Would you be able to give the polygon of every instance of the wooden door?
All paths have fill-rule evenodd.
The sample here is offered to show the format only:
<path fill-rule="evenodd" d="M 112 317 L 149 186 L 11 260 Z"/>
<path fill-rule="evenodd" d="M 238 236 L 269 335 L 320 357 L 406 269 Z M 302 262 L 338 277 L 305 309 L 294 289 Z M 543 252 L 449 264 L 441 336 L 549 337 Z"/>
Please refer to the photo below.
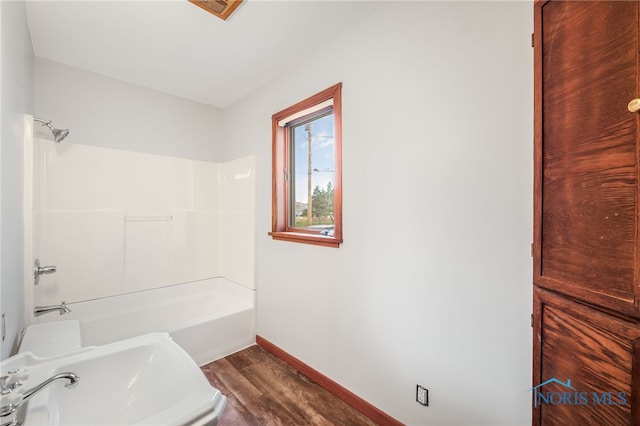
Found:
<path fill-rule="evenodd" d="M 534 305 L 536 321 L 534 325 L 534 363 L 540 367 L 534 370 L 533 384 L 531 391 L 534 408 L 533 425 L 605 425 L 609 426 L 626 425 L 640 425 L 640 324 L 622 319 L 537 287 L 534 291 Z"/>
<path fill-rule="evenodd" d="M 640 317 L 640 304 L 638 226 L 638 114 L 629 112 L 626 106 L 631 99 L 640 97 L 638 78 L 639 54 L 639 1 L 551 1 L 535 3 L 535 117 L 534 284 L 636 317 Z"/>

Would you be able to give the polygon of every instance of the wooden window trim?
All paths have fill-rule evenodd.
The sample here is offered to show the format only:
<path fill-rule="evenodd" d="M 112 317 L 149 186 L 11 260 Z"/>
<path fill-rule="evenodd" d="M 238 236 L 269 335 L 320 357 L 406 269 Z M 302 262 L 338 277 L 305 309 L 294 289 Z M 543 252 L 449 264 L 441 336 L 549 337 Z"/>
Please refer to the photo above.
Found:
<path fill-rule="evenodd" d="M 226 21 L 233 12 L 242 4 L 244 0 L 217 0 L 219 1 L 211 0 L 212 1 L 204 0 L 188 0 L 189 2 Z"/>
<path fill-rule="evenodd" d="M 342 232 L 342 124 L 341 93 L 342 83 L 338 83 L 277 113 L 272 116 L 272 231 L 268 233 L 275 240 L 280 240 L 338 248 L 343 241 Z M 334 205 L 334 236 L 323 235 L 317 232 L 296 228 L 291 228 L 289 224 L 289 183 L 287 177 L 289 161 L 289 145 L 287 129 L 278 125 L 279 122 L 299 112 L 313 107 L 333 98 L 335 166 Z"/>

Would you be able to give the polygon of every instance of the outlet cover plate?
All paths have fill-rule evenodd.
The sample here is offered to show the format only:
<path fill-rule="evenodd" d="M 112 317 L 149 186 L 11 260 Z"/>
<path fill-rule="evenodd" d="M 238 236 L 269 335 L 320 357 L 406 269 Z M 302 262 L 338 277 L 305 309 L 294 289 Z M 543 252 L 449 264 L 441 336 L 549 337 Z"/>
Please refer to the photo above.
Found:
<path fill-rule="evenodd" d="M 417 385 L 416 392 L 416 401 L 422 405 L 427 406 L 429 405 L 428 396 L 428 389 L 423 387 L 419 385 Z"/>

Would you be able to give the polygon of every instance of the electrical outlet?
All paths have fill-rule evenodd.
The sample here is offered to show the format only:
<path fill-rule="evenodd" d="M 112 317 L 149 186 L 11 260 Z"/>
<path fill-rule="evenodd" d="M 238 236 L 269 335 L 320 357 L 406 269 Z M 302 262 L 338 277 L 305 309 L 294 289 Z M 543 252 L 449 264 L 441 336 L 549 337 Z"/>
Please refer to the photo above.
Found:
<path fill-rule="evenodd" d="M 419 385 L 417 385 L 416 392 L 416 401 L 422 405 L 427 406 L 429 405 L 428 396 L 428 389 L 423 387 Z"/>

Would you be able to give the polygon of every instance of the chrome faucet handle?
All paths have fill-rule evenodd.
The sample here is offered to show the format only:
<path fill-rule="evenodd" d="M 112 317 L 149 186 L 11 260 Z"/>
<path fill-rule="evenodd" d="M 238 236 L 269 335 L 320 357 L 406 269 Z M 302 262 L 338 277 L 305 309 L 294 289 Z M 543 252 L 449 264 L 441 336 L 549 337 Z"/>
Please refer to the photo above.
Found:
<path fill-rule="evenodd" d="M 39 282 L 40 275 L 51 274 L 56 272 L 57 271 L 57 267 L 52 265 L 50 266 L 41 266 L 39 259 L 36 258 L 34 261 L 34 285 L 37 285 Z"/>
<path fill-rule="evenodd" d="M 16 389 L 22 385 L 21 380 L 26 380 L 29 376 L 29 371 L 22 369 L 17 369 L 8 371 L 7 375 L 2 378 L 6 378 L 2 389 L 6 389 L 10 392 Z"/>
<path fill-rule="evenodd" d="M 28 373 L 23 375 L 22 373 L 18 374 L 20 370 L 9 371 L 7 375 L 0 377 L 0 394 L 3 395 L 10 393 L 17 388 L 23 384 L 20 381 L 28 378 Z"/>
<path fill-rule="evenodd" d="M 28 374 L 25 370 L 16 369 L 8 372 L 7 375 L 0 377 L 0 426 L 16 426 L 16 417 L 18 409 L 24 401 L 24 394 L 19 391 L 15 391 L 16 388 L 23 385 L 17 380 L 27 378 Z"/>

